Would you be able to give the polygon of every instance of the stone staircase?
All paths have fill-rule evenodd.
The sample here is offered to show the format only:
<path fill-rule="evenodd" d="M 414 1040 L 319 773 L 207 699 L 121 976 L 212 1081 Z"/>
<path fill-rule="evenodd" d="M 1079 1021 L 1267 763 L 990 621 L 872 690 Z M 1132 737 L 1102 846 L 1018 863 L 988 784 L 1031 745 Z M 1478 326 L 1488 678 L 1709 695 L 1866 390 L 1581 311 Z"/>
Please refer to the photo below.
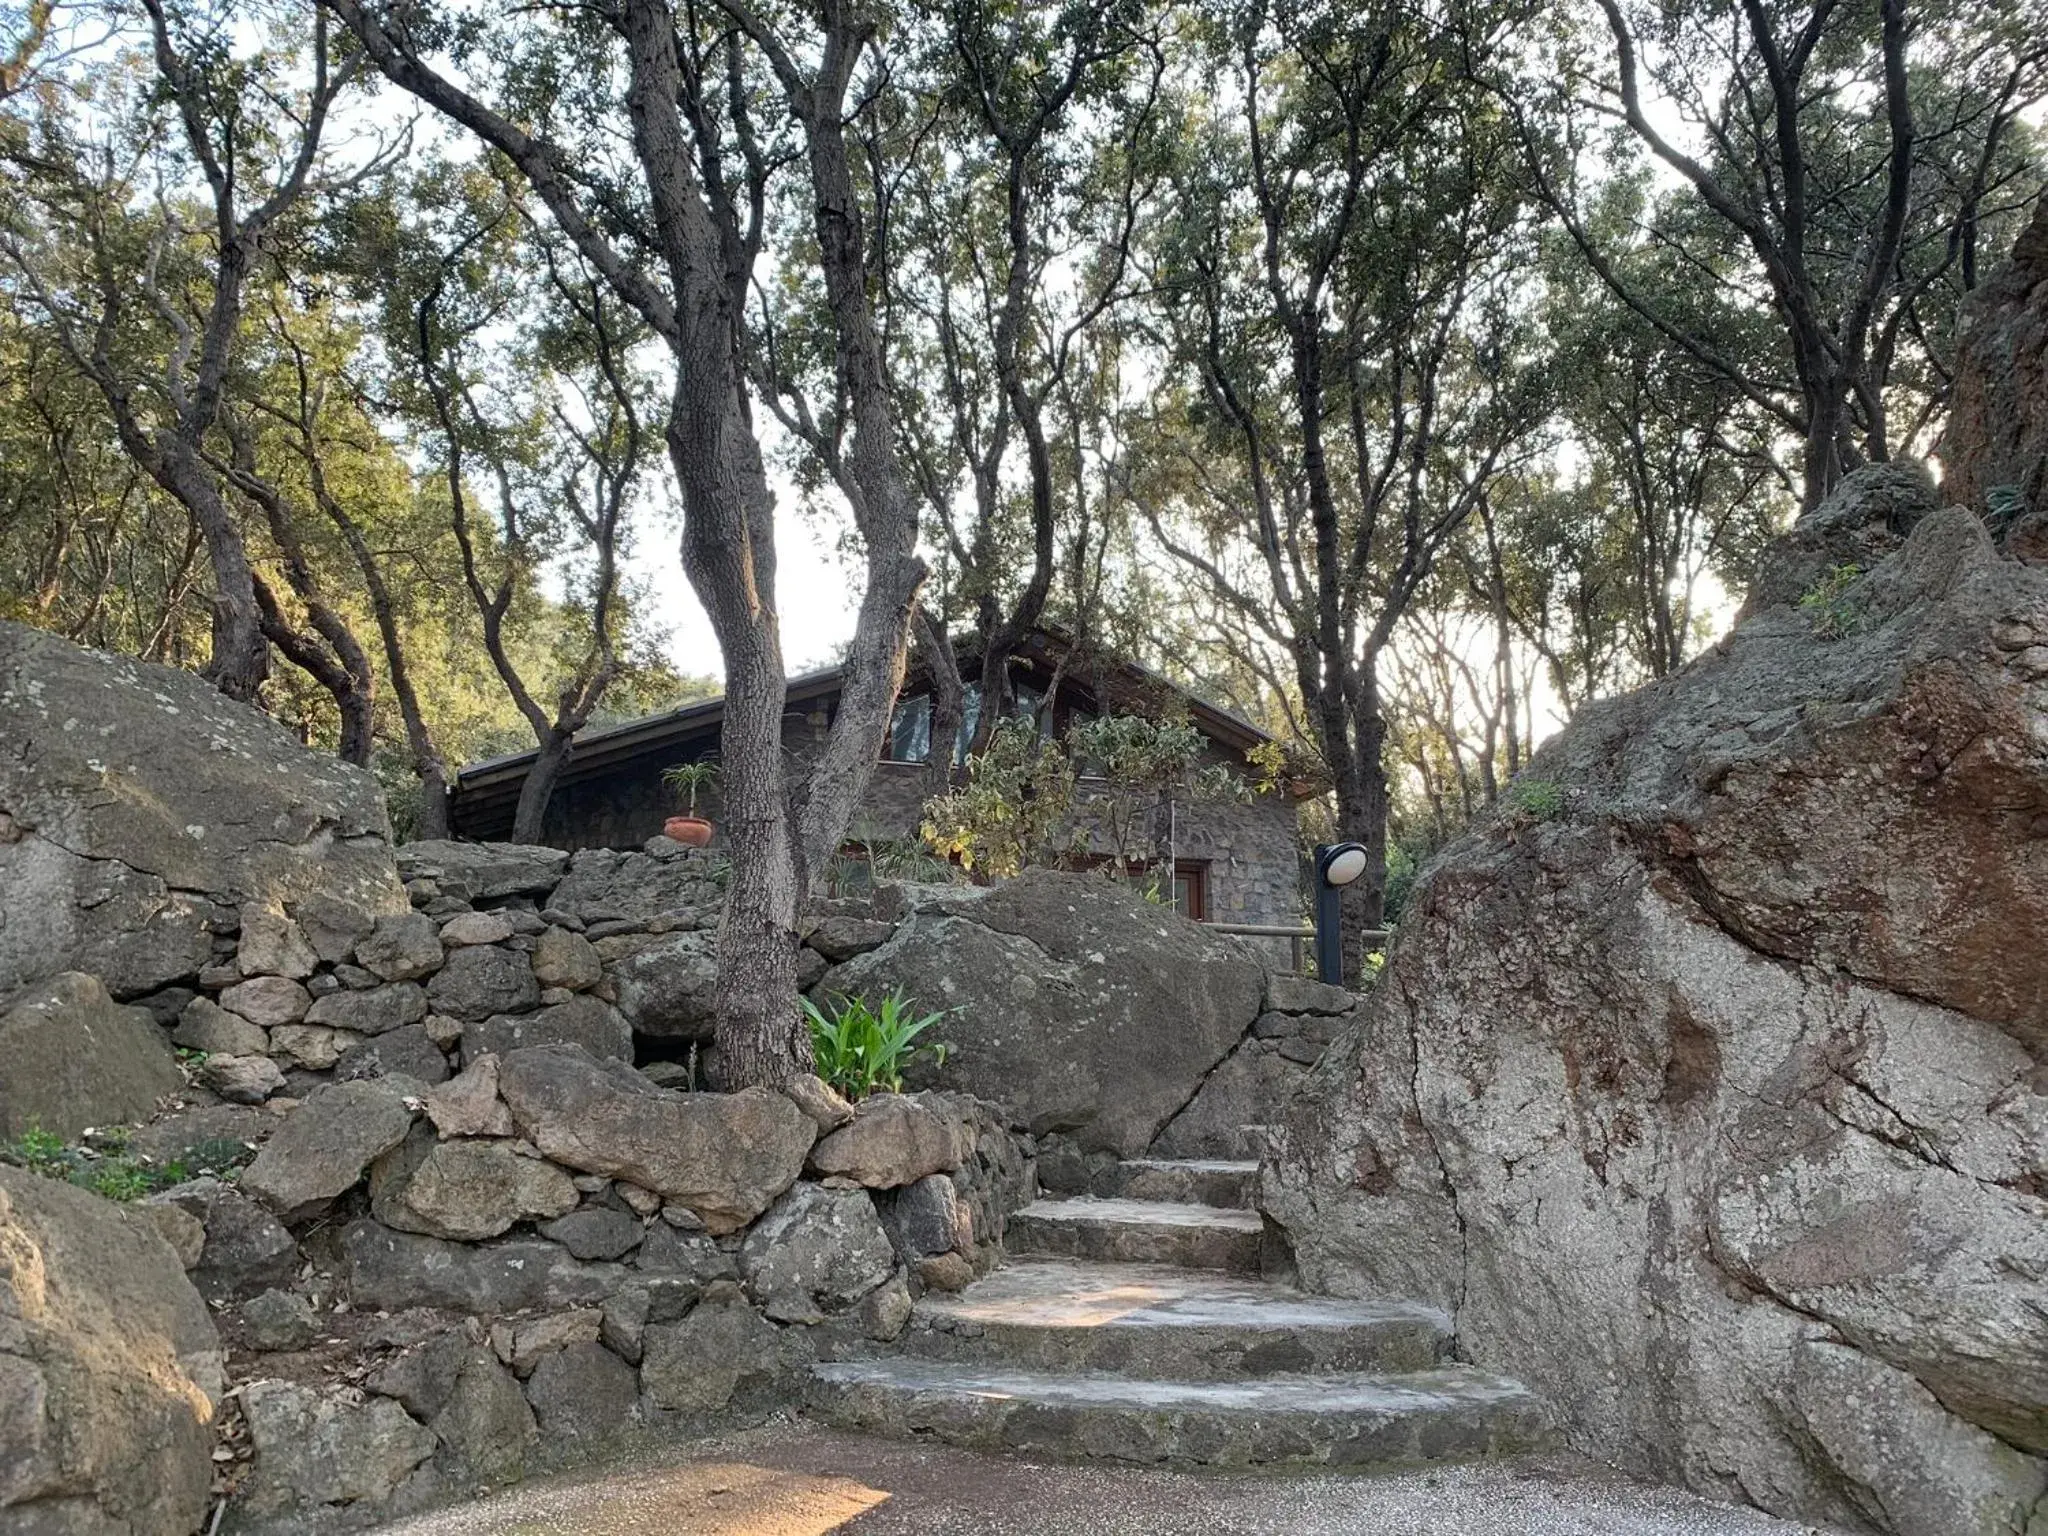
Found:
<path fill-rule="evenodd" d="M 1150 1160 L 1120 1164 L 1104 1195 L 1038 1201 L 1012 1216 L 1005 1237 L 1012 1262 L 957 1295 L 929 1294 L 918 1303 L 895 1358 L 833 1362 L 812 1367 L 808 1404 L 813 1415 L 844 1428 L 1071 1458 L 1216 1466 L 1378 1467 L 1505 1455 L 1544 1447 L 1552 1439 L 1542 1407 L 1520 1383 L 1451 1361 L 1451 1319 L 1436 1309 L 1404 1302 L 1364 1302 L 1312 1296 L 1259 1277 L 1263 1222 L 1249 1204 L 1256 1163 Z"/>

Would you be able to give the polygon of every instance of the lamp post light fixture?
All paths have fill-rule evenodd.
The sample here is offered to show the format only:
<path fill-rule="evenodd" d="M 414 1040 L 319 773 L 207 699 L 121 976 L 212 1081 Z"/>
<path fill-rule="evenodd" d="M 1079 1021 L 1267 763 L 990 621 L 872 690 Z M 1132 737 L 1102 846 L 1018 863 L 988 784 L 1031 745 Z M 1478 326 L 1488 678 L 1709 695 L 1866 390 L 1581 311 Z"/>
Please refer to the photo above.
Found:
<path fill-rule="evenodd" d="M 1341 986 L 1343 975 L 1343 943 L 1341 929 L 1341 890 L 1362 876 L 1370 863 L 1367 847 L 1355 842 L 1318 845 L 1313 854 L 1317 972 L 1320 982 Z"/>

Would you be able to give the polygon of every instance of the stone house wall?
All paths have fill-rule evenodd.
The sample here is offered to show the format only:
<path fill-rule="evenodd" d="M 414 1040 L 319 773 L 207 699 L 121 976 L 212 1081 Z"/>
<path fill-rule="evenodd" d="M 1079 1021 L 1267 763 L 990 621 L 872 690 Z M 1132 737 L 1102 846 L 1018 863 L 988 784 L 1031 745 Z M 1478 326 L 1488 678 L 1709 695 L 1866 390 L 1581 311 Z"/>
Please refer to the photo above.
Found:
<path fill-rule="evenodd" d="M 1296 802 L 1282 791 L 1259 795 L 1247 804 L 1228 802 L 1180 803 L 1173 808 L 1172 843 L 1176 858 L 1207 867 L 1208 921 L 1282 926 L 1302 921 L 1303 899 Z M 660 780 L 669 765 L 698 756 L 702 747 L 694 744 L 649 754 L 622 767 L 557 789 L 545 824 L 544 841 L 558 849 L 637 848 L 660 834 L 663 820 L 679 811 L 673 794 Z M 916 836 L 928 787 L 925 765 L 885 761 L 878 764 L 852 831 L 905 840 Z M 792 713 L 786 720 L 782 740 L 796 771 L 822 750 L 823 720 Z M 1221 763 L 1243 772 L 1243 760 L 1213 747 L 1203 765 Z M 722 808 L 715 790 L 700 798 L 699 810 L 716 823 Z M 1106 855 L 1112 847 L 1094 817 L 1089 843 L 1094 852 Z M 1274 964 L 1290 961 L 1288 944 L 1263 944 Z M 1079 784 L 1084 802 L 1090 795 L 1090 780 Z"/>

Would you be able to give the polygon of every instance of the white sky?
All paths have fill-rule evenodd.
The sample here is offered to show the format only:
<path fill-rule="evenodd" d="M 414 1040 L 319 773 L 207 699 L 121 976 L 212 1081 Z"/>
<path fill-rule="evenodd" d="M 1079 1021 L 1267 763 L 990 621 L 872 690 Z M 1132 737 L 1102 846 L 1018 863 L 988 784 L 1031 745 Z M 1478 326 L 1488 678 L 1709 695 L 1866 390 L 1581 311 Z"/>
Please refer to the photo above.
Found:
<path fill-rule="evenodd" d="M 832 663 L 852 635 L 864 586 L 864 566 L 838 552 L 839 527 L 851 520 L 844 510 L 806 512 L 794 486 L 770 463 L 770 481 L 777 494 L 777 588 L 785 665 L 792 674 Z M 679 505 L 672 480 L 664 473 L 664 497 L 669 505 L 667 517 L 647 517 L 623 563 L 630 578 L 640 589 L 640 613 L 651 629 L 663 635 L 661 650 L 680 672 L 723 678 L 723 664 L 710 621 L 681 569 Z"/>

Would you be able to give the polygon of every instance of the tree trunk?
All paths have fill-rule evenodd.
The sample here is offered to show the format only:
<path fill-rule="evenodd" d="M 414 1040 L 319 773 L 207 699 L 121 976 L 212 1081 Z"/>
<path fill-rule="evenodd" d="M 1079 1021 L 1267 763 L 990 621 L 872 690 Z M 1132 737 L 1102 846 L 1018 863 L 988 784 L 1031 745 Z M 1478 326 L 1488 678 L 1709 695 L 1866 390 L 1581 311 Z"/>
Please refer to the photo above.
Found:
<path fill-rule="evenodd" d="M 316 497 L 347 542 L 364 581 L 384 651 L 391 687 L 399 706 L 413 767 L 420 781 L 421 795 L 415 830 L 420 839 L 445 840 L 451 836 L 450 797 L 451 774 L 434 741 L 412 681 L 392 599 L 374 555 L 357 522 L 316 483 Z"/>
<path fill-rule="evenodd" d="M 955 746 L 964 718 L 964 686 L 951 642 L 942 625 L 927 609 L 920 608 L 917 618 L 918 653 L 923 657 L 930 690 L 929 751 L 924 783 L 927 799 L 945 794 L 952 788 Z"/>
<path fill-rule="evenodd" d="M 522 845 L 543 843 L 546 816 L 555 786 L 573 751 L 573 733 L 556 728 L 549 731 L 538 745 L 534 761 L 523 780 L 515 812 L 511 840 Z"/>
<path fill-rule="evenodd" d="M 714 1085 L 729 1091 L 756 1084 L 779 1085 L 815 1068 L 810 1036 L 796 1001 L 797 920 L 805 885 L 784 769 L 781 730 L 787 684 L 773 599 L 772 492 L 729 374 L 723 373 L 729 355 L 708 340 L 714 351 L 700 371 L 682 355 L 667 442 L 684 498 L 683 566 L 712 621 L 725 661 L 726 697 L 721 735 L 722 794 L 731 876 L 718 934 Z M 724 397 L 703 398 L 706 374 L 727 379 Z"/>
<path fill-rule="evenodd" d="M 253 704 L 268 675 L 270 655 L 245 544 L 209 470 L 190 447 L 170 432 L 160 433 L 144 466 L 165 490 L 191 511 L 203 534 L 213 572 L 211 657 L 202 675 L 228 697 Z"/>

